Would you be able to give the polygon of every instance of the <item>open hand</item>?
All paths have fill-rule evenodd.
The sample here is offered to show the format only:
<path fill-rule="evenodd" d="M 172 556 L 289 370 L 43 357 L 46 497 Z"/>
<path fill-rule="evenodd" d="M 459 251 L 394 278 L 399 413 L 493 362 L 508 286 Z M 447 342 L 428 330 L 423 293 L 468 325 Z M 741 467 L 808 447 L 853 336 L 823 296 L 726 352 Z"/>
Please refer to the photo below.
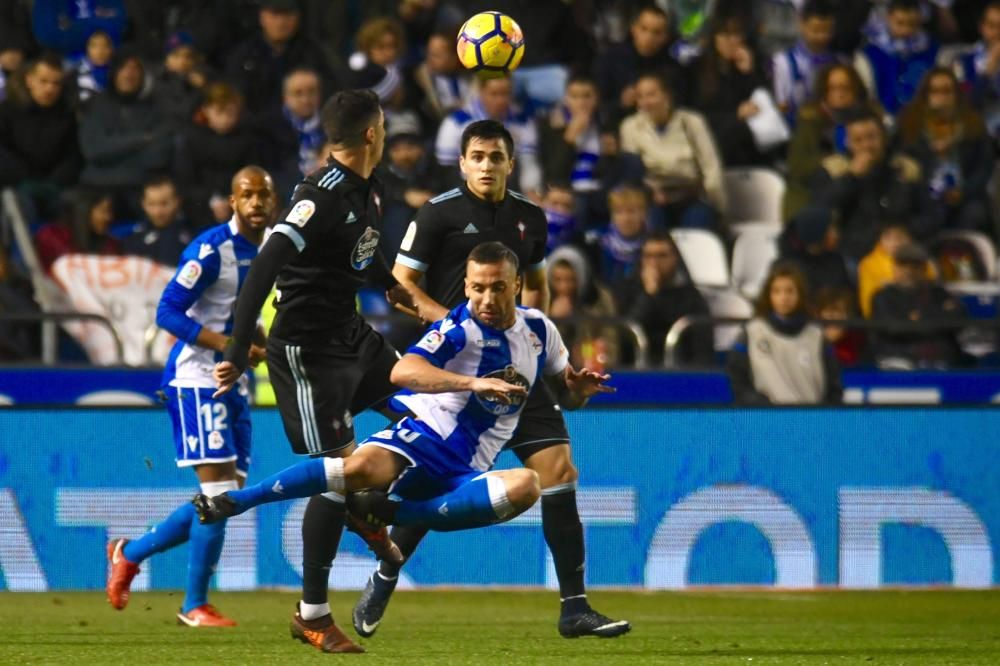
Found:
<path fill-rule="evenodd" d="M 502 380 L 494 378 L 475 378 L 471 385 L 471 389 L 475 394 L 484 399 L 507 405 L 511 404 L 514 398 L 526 396 L 528 390 L 523 386 L 512 384 Z"/>
<path fill-rule="evenodd" d="M 599 393 L 613 393 L 617 391 L 614 387 L 608 386 L 604 383 L 610 379 L 610 374 L 601 374 L 590 370 L 584 369 L 577 371 L 571 367 L 567 366 L 565 378 L 567 386 L 572 392 L 582 398 L 588 398 Z"/>

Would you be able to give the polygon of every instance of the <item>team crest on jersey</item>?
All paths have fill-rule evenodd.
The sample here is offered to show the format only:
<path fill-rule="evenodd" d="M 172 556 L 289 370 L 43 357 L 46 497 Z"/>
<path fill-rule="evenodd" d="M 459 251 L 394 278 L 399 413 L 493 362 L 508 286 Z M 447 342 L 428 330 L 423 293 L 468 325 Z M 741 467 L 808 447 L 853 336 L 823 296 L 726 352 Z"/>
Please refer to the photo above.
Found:
<path fill-rule="evenodd" d="M 193 288 L 199 279 L 202 273 L 202 266 L 198 261 L 191 259 L 179 271 L 176 279 L 177 283 L 189 289 Z"/>
<path fill-rule="evenodd" d="M 511 396 L 510 405 L 476 395 L 477 399 L 482 406 L 493 415 L 500 416 L 516 412 L 522 407 L 526 400 L 526 396 Z M 526 390 L 530 390 L 530 383 L 527 378 L 520 374 L 513 365 L 509 365 L 502 369 L 488 373 L 483 377 L 500 379 L 508 383 L 524 387 Z"/>
<path fill-rule="evenodd" d="M 286 216 L 285 221 L 298 227 L 303 227 L 315 212 L 316 207 L 314 202 L 310 200 L 304 199 L 295 204 Z"/>
<path fill-rule="evenodd" d="M 441 347 L 446 337 L 438 330 L 430 330 L 425 335 L 417 344 L 418 347 L 432 354 L 436 352 Z"/>
<path fill-rule="evenodd" d="M 541 341 L 535 333 L 529 331 L 528 336 L 529 343 L 535 355 L 540 355 L 543 349 L 543 345 Z"/>
<path fill-rule="evenodd" d="M 209 449 L 213 450 L 217 450 L 223 448 L 224 444 L 224 439 L 222 434 L 218 431 L 213 431 L 209 434 L 208 441 Z"/>
<path fill-rule="evenodd" d="M 380 233 L 371 227 L 367 227 L 365 231 L 359 239 L 353 250 L 351 259 L 354 270 L 364 270 L 372 261 L 379 244 Z"/>

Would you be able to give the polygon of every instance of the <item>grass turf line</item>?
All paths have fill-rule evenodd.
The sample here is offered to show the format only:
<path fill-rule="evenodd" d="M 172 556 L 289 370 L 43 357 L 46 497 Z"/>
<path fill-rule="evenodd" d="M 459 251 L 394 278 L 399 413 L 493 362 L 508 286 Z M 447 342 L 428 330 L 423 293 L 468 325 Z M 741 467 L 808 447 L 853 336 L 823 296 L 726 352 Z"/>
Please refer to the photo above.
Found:
<path fill-rule="evenodd" d="M 286 627 L 298 595 L 284 592 L 214 593 L 211 601 L 241 624 L 237 629 L 199 630 L 176 626 L 175 614 L 181 593 L 134 593 L 128 610 L 116 612 L 108 606 L 102 593 L 0 593 L 0 664 L 236 664 L 302 664 L 361 659 L 364 664 L 620 664 L 1000 664 L 1000 591 L 914 591 L 783 593 L 777 592 L 591 593 L 591 602 L 604 613 L 633 621 L 633 633 L 615 640 L 561 639 L 555 629 L 557 598 L 553 592 L 483 592 L 424 591 L 398 592 L 376 637 L 360 641 L 370 652 L 364 656 L 330 656 L 291 640 Z M 332 592 L 331 604 L 339 624 L 353 638 L 349 611 L 358 593 Z"/>

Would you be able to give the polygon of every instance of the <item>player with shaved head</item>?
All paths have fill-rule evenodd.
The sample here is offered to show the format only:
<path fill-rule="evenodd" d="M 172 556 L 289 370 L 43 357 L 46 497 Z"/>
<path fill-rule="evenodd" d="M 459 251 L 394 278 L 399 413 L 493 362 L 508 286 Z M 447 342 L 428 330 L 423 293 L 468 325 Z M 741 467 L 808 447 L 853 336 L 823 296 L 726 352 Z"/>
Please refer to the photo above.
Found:
<path fill-rule="evenodd" d="M 200 234 L 183 252 L 179 269 L 164 291 L 157 312 L 157 324 L 178 338 L 165 367 L 162 389 L 173 425 L 177 466 L 194 468 L 203 493 L 211 496 L 243 486 L 250 459 L 251 428 L 245 376 L 238 390 L 214 398 L 215 384 L 211 373 L 229 343 L 233 320 L 233 305 L 276 210 L 277 198 L 271 176 L 258 166 L 247 166 L 233 175 L 230 200 L 233 218 Z M 221 555 L 226 522 L 200 526 L 192 508 L 185 506 L 175 511 L 143 537 L 132 541 L 121 538 L 109 542 L 107 550 L 111 564 L 107 585 L 108 600 L 115 609 L 123 610 L 129 601 L 130 585 L 144 559 L 190 540 L 191 544 L 185 598 L 177 616 L 180 623 L 192 627 L 229 627 L 237 623 L 219 613 L 207 600 L 208 585 Z M 261 330 L 258 339 L 249 349 L 247 361 L 253 366 L 265 358 Z"/>

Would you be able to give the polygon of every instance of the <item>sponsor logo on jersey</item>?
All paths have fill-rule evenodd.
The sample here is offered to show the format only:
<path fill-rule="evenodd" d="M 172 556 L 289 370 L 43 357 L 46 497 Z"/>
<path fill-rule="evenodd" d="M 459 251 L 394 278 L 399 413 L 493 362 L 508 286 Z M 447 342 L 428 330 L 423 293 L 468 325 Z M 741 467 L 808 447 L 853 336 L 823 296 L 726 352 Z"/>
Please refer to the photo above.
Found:
<path fill-rule="evenodd" d="M 501 347 L 501 341 L 498 339 L 488 339 L 480 338 L 475 341 L 476 345 L 483 348 L 497 348 Z"/>
<path fill-rule="evenodd" d="M 298 227 L 303 227 L 314 214 L 316 207 L 314 202 L 304 198 L 295 204 L 286 216 L 285 221 Z"/>
<path fill-rule="evenodd" d="M 418 342 L 416 346 L 432 354 L 436 352 L 441 346 L 446 338 L 439 330 L 431 330 Z"/>
<path fill-rule="evenodd" d="M 191 259 L 180 270 L 176 278 L 176 282 L 188 289 L 192 289 L 199 279 L 202 273 L 202 266 L 198 261 Z"/>
<path fill-rule="evenodd" d="M 379 244 L 380 233 L 371 227 L 367 227 L 365 231 L 358 240 L 352 252 L 352 265 L 355 270 L 364 270 L 372 261 Z"/>
<path fill-rule="evenodd" d="M 407 252 L 411 250 L 413 241 L 414 241 L 417 230 L 417 226 L 415 221 L 411 221 L 403 238 L 401 244 L 400 249 Z"/>
<path fill-rule="evenodd" d="M 526 395 L 516 395 L 510 396 L 510 405 L 476 395 L 478 402 L 493 415 L 500 416 L 516 412 L 522 407 L 526 400 Z M 502 369 L 488 373 L 483 377 L 500 379 L 508 383 L 524 387 L 526 390 L 530 390 L 530 383 L 527 378 L 520 374 L 513 365 L 509 365 Z"/>

